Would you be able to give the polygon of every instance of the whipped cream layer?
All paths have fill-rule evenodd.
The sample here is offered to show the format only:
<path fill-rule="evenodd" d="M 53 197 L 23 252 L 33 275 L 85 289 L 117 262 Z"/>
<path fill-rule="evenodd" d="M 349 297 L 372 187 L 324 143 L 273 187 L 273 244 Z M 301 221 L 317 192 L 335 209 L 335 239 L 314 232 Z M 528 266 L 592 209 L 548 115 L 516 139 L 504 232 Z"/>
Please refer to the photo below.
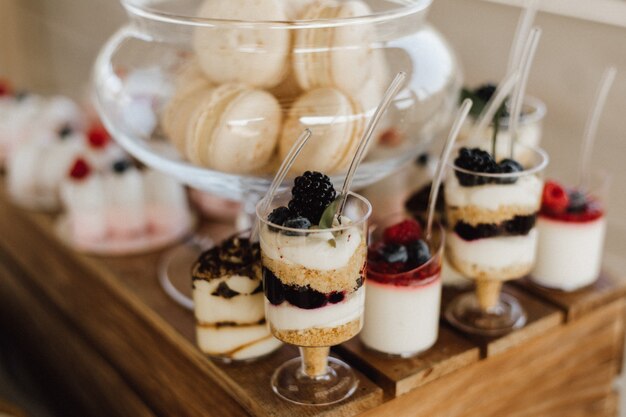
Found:
<path fill-rule="evenodd" d="M 449 232 L 446 237 L 448 251 L 452 264 L 465 275 L 472 278 L 493 279 L 499 279 L 504 280 L 518 278 L 526 274 L 535 261 L 537 245 L 537 228 L 533 228 L 527 235 L 498 237 L 466 241 L 461 238 L 455 233 Z"/>
<path fill-rule="evenodd" d="M 515 183 L 511 184 L 489 184 L 474 186 L 462 186 L 453 172 L 450 172 L 445 181 L 445 196 L 446 202 L 449 206 L 456 207 L 476 206 L 486 210 L 497 211 L 500 207 L 507 206 L 532 207 L 538 210 L 540 204 L 543 187 L 543 181 L 535 175 L 527 175 L 519 177 Z"/>
<path fill-rule="evenodd" d="M 604 240 L 606 229 L 606 220 L 604 216 L 592 221 L 582 222 L 567 222 L 540 216 L 537 223 L 539 234 L 537 260 L 531 276 L 533 281 L 545 287 L 570 291 L 578 289 L 591 284 L 597 279 L 600 273 Z"/>
<path fill-rule="evenodd" d="M 305 236 L 289 236 L 282 232 L 270 231 L 267 226 L 263 226 L 260 241 L 262 253 L 269 258 L 286 264 L 303 266 L 309 269 L 325 271 L 342 268 L 348 264 L 351 258 L 361 244 L 362 238 L 360 228 L 352 227 L 342 231 L 333 233 L 329 232 L 323 232 L 309 233 Z M 332 239 L 336 240 L 334 246 L 328 242 Z"/>
<path fill-rule="evenodd" d="M 357 319 L 362 315 L 364 310 L 365 290 L 365 284 L 340 302 L 335 304 L 328 304 L 322 307 L 314 309 L 303 309 L 292 305 L 286 301 L 277 306 L 265 300 L 265 310 L 266 318 L 273 328 L 280 331 L 285 330 L 303 330 L 311 328 L 330 328 L 339 326 L 348 323 Z"/>
<path fill-rule="evenodd" d="M 376 282 L 372 280 L 368 280 L 365 307 L 364 325 L 359 337 L 365 345 L 375 350 L 393 355 L 410 356 L 429 349 L 436 342 L 438 335 L 441 292 L 441 280 L 438 276 L 436 280 L 423 286 L 397 286 Z"/>

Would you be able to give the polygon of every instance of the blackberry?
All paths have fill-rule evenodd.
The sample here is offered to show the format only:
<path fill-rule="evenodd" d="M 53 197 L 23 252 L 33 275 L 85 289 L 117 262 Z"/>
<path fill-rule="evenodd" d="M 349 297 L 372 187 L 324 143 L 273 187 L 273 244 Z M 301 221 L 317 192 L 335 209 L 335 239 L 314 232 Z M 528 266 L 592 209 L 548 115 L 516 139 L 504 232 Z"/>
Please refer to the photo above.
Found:
<path fill-rule="evenodd" d="M 454 160 L 454 165 L 465 170 L 480 173 L 498 173 L 498 166 L 492 157 L 489 153 L 479 148 L 473 148 L 471 149 L 464 147 L 459 151 L 459 156 Z M 462 186 L 472 186 L 483 185 L 490 182 L 489 178 L 458 171 L 454 171 L 457 178 Z"/>
<path fill-rule="evenodd" d="M 282 206 L 275 209 L 268 215 L 267 220 L 272 223 L 281 226 L 285 223 L 286 220 L 294 216 L 294 215 L 290 209 L 284 206 Z"/>
<path fill-rule="evenodd" d="M 329 177 L 318 172 L 306 171 L 303 175 L 296 178 L 292 190 L 292 198 L 288 205 L 290 210 L 299 216 L 305 217 L 314 225 L 318 225 L 324 210 L 336 199 L 336 193 Z"/>
<path fill-rule="evenodd" d="M 491 98 L 495 92 L 497 86 L 493 84 L 487 83 L 475 89 L 474 94 L 484 102 L 488 102 Z"/>
<path fill-rule="evenodd" d="M 301 286 L 290 286 L 285 286 L 285 299 L 291 304 L 303 309 L 314 309 L 322 307 L 327 304 L 328 300 L 325 294 L 315 290 L 308 286 L 303 287 Z"/>
<path fill-rule="evenodd" d="M 517 172 L 521 172 L 524 169 L 521 164 L 516 161 L 508 158 L 501 161 L 498 165 L 498 173 L 509 174 Z M 518 178 L 513 176 L 514 177 L 503 178 L 499 178 L 497 182 L 503 184 L 512 184 L 516 182 Z"/>
<path fill-rule="evenodd" d="M 263 279 L 263 284 L 265 295 L 267 299 L 270 303 L 274 305 L 278 305 L 282 304 L 285 300 L 285 289 L 282 283 L 270 269 L 263 267 L 262 271 Z"/>

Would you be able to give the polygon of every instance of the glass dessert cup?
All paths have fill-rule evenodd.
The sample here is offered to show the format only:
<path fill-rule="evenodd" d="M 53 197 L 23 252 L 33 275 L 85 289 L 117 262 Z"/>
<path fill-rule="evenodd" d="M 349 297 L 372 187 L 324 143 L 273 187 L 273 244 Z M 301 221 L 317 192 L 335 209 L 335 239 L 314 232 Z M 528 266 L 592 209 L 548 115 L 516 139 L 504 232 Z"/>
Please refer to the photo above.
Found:
<path fill-rule="evenodd" d="M 560 184 L 576 184 L 577 180 L 565 177 L 566 183 L 547 181 L 544 188 L 541 211 L 538 216 L 537 223 L 539 234 L 537 252 L 537 260 L 529 278 L 532 283 L 545 288 L 568 292 L 579 290 L 593 284 L 600 276 L 604 242 L 607 224 L 606 217 L 606 203 L 610 181 L 609 175 L 604 171 L 597 171 L 592 174 L 587 184 L 570 187 L 566 187 Z"/>
<path fill-rule="evenodd" d="M 92 77 L 95 105 L 103 122 L 114 137 L 129 153 L 146 165 L 164 172 L 191 187 L 242 203 L 238 226 L 248 228 L 255 219 L 255 205 L 268 188 L 288 138 L 294 139 L 307 126 L 320 136 L 310 142 L 333 136 L 343 149 L 321 145 L 319 151 L 307 156 L 305 150 L 302 161 L 313 165 L 305 168 L 326 171 L 337 185 L 343 181 L 350 148 L 358 141 L 358 129 L 363 129 L 388 84 L 397 72 L 405 71 L 408 75 L 405 87 L 396 97 L 377 135 L 392 130 L 403 139 L 395 146 L 374 143 L 355 177 L 354 188 L 362 188 L 387 176 L 422 152 L 446 125 L 455 107 L 461 84 L 461 75 L 455 54 L 440 33 L 424 21 L 432 0 L 409 0 L 401 4 L 394 0 L 366 0 L 362 2 L 372 11 L 359 16 L 297 20 L 299 15 L 289 8 L 284 17 L 211 18 L 197 16 L 204 0 L 120 0 L 129 15 L 129 23 L 110 38 L 97 59 Z M 262 97 L 269 105 L 219 106 L 232 109 L 223 126 L 216 123 L 193 124 L 201 134 L 188 138 L 193 110 L 201 108 L 193 100 L 234 83 L 254 85 L 254 97 Z M 315 112 L 301 111 L 288 123 L 288 115 L 302 96 L 326 84 L 311 81 L 310 85 L 300 86 L 328 72 L 324 66 L 336 59 L 341 63 L 335 84 L 356 82 L 353 93 L 359 100 L 340 99 L 341 106 L 359 101 L 347 113 L 323 102 L 314 106 Z M 175 250 L 164 257 L 160 274 L 165 287 L 185 279 L 189 269 L 171 267 L 179 258 L 201 253 L 195 242 L 205 242 L 206 238 L 196 235 L 185 250 Z M 237 140 L 217 141 L 210 148 L 194 138 L 212 138 L 209 125 L 236 131 Z M 328 31 L 339 31 L 345 35 L 339 45 L 296 44 L 295 38 L 313 39 L 327 38 Z M 232 68 L 218 71 L 206 67 L 207 62 L 233 64 Z M 315 165 L 332 161 L 335 155 L 346 156 L 329 170 Z M 220 49 L 213 43 L 225 40 L 236 42 Z M 355 63 L 364 50 L 374 58 Z M 287 125 L 298 128 L 296 134 L 287 134 Z M 306 77 L 294 75 L 296 71 L 306 71 Z M 257 35 L 270 41 L 256 43 Z M 200 48 L 198 38 L 209 43 Z M 245 80 L 251 74 L 261 78 Z M 308 64 L 298 66 L 304 57 Z M 361 81 L 353 75 L 363 73 Z M 342 126 L 354 126 L 341 132 Z M 268 113 L 270 106 L 278 110 Z"/>
<path fill-rule="evenodd" d="M 429 247 L 429 258 L 425 261 L 416 259 L 421 255 L 415 241 L 398 244 L 391 242 L 385 242 L 383 235 L 388 228 L 409 222 L 417 223 L 402 214 L 396 214 L 389 217 L 375 227 L 371 235 L 368 257 L 367 279 L 364 326 L 360 336 L 361 342 L 368 348 L 383 354 L 405 358 L 414 356 L 431 348 L 437 340 L 439 324 L 442 281 L 441 272 L 444 243 L 444 228 L 438 223 L 433 224 L 433 233 L 430 241 L 421 240 Z M 397 257 L 399 245 L 407 249 L 407 260 L 401 263 L 415 262 L 418 266 L 399 272 L 394 271 L 396 267 L 404 268 L 395 263 L 389 263 L 380 255 L 382 251 L 392 257 Z M 389 272 L 381 271 L 390 268 Z M 395 250 L 387 252 L 390 248 Z"/>
<path fill-rule="evenodd" d="M 325 405 L 338 402 L 352 395 L 357 388 L 358 380 L 348 365 L 336 358 L 328 357 L 331 346 L 339 344 L 357 335 L 362 327 L 365 294 L 364 277 L 367 247 L 367 221 L 371 213 L 371 206 L 367 200 L 353 192 L 348 195 L 342 225 L 335 221 L 332 228 L 322 229 L 293 229 L 273 224 L 267 220 L 268 214 L 276 207 L 284 206 L 291 196 L 288 192 L 277 195 L 267 212 L 261 212 L 261 203 L 257 207 L 257 213 L 260 224 L 259 232 L 262 260 L 266 318 L 273 334 L 278 340 L 300 347 L 301 356 L 288 361 L 276 370 L 271 379 L 272 390 L 282 398 L 298 404 Z"/>
<path fill-rule="evenodd" d="M 452 163 L 445 185 L 446 215 L 447 219 L 446 256 L 451 265 L 475 284 L 475 292 L 463 294 L 454 299 L 446 309 L 445 316 L 451 324 L 468 333 L 491 336 L 504 334 L 523 326 L 526 321 L 526 313 L 515 297 L 501 292 L 502 284 L 507 281 L 523 277 L 531 271 L 535 263 L 537 240 L 536 218 L 540 208 L 543 185 L 542 174 L 548 162 L 547 154 L 541 149 L 527 147 L 524 152 L 527 161 L 522 165 L 524 170 L 506 174 L 485 173 L 464 169 Z"/>

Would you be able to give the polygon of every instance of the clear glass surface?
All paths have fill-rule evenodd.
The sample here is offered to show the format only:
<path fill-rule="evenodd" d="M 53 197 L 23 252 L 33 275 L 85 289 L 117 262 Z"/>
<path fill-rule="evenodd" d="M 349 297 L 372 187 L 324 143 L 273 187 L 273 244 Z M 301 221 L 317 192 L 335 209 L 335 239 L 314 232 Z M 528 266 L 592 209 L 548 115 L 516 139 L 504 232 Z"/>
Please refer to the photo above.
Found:
<path fill-rule="evenodd" d="M 447 220 L 446 255 L 451 265 L 466 277 L 474 281 L 476 293 L 460 295 L 446 309 L 445 315 L 449 322 L 462 330 L 470 333 L 493 336 L 506 333 L 525 324 L 526 318 L 523 308 L 511 294 L 501 294 L 502 284 L 506 281 L 523 277 L 531 271 L 535 262 L 537 241 L 536 218 L 540 208 L 543 185 L 543 172 L 548 162 L 547 154 L 541 149 L 516 145 L 516 155 L 525 170 L 509 174 L 481 173 L 458 167 L 452 163 L 445 184 L 446 216 Z"/>
<path fill-rule="evenodd" d="M 257 206 L 257 213 L 260 224 L 259 231 L 263 268 L 266 319 L 274 336 L 281 341 L 300 347 L 302 357 L 288 362 L 276 370 L 271 382 L 274 392 L 286 400 L 301 404 L 327 405 L 343 400 L 355 391 L 358 381 L 346 363 L 328 357 L 329 347 L 344 342 L 357 335 L 362 328 L 365 293 L 365 280 L 364 275 L 367 247 L 367 221 L 371 213 L 371 206 L 367 200 L 357 194 L 349 193 L 341 224 L 335 223 L 332 228 L 314 229 L 293 229 L 269 223 L 267 216 L 274 208 L 286 205 L 290 198 L 290 193 L 283 193 L 276 196 L 267 212 L 260 212 L 262 203 Z"/>

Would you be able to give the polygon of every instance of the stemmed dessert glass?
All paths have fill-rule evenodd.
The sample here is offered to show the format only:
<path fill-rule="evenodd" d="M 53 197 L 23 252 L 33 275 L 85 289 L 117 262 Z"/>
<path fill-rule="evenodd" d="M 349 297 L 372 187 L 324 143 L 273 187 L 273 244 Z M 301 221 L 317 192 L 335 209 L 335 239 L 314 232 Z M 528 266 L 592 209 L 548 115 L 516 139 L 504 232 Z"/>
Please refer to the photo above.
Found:
<path fill-rule="evenodd" d="M 456 162 L 452 162 L 445 184 L 445 192 L 447 227 L 446 245 L 447 257 L 453 267 L 475 283 L 475 293 L 465 293 L 454 299 L 446 309 L 445 316 L 451 324 L 469 333 L 492 336 L 507 333 L 526 324 L 526 313 L 516 298 L 509 294 L 501 292 L 503 282 L 523 277 L 531 271 L 535 263 L 537 241 L 536 218 L 540 208 L 543 185 L 543 172 L 548 162 L 548 156 L 543 150 L 517 144 L 516 153 L 523 156 L 521 163 L 523 170 L 510 173 L 487 173 L 459 167 Z"/>
<path fill-rule="evenodd" d="M 271 381 L 273 391 L 284 399 L 299 404 L 322 405 L 335 403 L 353 395 L 358 385 L 358 380 L 348 365 L 339 359 L 329 356 L 330 347 L 344 342 L 358 334 L 362 327 L 365 295 L 365 269 L 367 250 L 367 221 L 371 213 L 371 205 L 365 198 L 353 193 L 348 194 L 341 224 L 336 222 L 329 228 L 294 229 L 271 223 L 267 216 L 273 209 L 286 205 L 290 198 L 290 193 L 284 192 L 276 195 L 268 209 L 262 212 L 264 199 L 257 206 L 257 213 L 262 261 L 266 319 L 275 338 L 300 348 L 301 357 L 288 360 L 274 372 Z"/>

